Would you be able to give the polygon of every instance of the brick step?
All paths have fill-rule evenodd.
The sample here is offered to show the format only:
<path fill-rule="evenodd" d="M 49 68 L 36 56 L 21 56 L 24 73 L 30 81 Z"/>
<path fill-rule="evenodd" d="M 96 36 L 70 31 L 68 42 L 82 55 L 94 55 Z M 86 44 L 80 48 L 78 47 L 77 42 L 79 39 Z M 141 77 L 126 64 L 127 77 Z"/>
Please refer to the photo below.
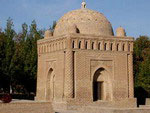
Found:
<path fill-rule="evenodd" d="M 150 105 L 141 105 L 138 107 L 143 108 L 150 108 Z"/>

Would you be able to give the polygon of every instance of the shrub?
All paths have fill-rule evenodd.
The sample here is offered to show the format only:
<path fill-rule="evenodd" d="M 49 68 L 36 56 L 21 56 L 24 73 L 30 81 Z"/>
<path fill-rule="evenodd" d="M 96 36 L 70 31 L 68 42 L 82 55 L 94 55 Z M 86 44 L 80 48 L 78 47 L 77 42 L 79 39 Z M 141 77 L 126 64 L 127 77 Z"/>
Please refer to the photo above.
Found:
<path fill-rule="evenodd" d="M 10 94 L 4 94 L 1 99 L 3 103 L 10 103 L 12 100 L 12 98 Z"/>

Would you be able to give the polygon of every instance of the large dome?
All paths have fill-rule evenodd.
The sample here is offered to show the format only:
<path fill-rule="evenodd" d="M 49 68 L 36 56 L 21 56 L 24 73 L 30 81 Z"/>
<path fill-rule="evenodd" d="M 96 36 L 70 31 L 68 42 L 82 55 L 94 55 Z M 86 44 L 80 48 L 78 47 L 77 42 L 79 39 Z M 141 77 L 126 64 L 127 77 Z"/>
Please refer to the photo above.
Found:
<path fill-rule="evenodd" d="M 86 8 L 80 8 L 82 9 L 74 10 L 72 11 L 67 13 L 58 21 L 54 31 L 54 36 L 58 36 L 63 35 L 68 33 L 68 29 L 70 29 L 70 26 L 74 26 L 75 25 L 77 27 L 78 33 L 82 34 L 97 35 L 112 36 L 114 35 L 113 30 L 111 24 L 104 15 L 96 11 L 90 10 Z"/>

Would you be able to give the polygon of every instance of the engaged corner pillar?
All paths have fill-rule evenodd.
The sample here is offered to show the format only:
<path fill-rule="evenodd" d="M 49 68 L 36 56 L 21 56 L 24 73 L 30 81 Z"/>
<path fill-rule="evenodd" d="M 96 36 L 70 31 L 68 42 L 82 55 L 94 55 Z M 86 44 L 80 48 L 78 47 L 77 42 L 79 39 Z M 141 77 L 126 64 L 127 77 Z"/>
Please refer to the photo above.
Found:
<path fill-rule="evenodd" d="M 73 85 L 74 87 L 73 82 L 74 78 L 73 77 L 73 54 L 71 46 L 72 47 L 71 39 L 69 37 L 66 41 L 67 47 L 66 45 L 67 49 L 66 47 L 65 58 L 65 80 L 64 93 L 64 97 L 67 99 L 75 97 L 74 96 L 74 89 Z"/>
<path fill-rule="evenodd" d="M 129 62 L 128 66 L 129 64 L 129 98 L 134 98 L 134 86 L 133 73 L 133 55 L 131 53 L 129 56 L 128 54 L 128 60 L 129 58 L 128 64 Z"/>

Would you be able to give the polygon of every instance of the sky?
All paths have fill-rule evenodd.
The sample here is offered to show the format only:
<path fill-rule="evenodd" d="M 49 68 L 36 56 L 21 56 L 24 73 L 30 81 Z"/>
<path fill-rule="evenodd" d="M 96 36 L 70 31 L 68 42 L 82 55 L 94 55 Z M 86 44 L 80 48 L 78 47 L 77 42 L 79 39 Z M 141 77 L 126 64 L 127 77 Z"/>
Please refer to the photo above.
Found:
<path fill-rule="evenodd" d="M 52 25 L 53 21 L 58 21 L 60 17 L 64 15 L 66 13 L 72 10 L 78 9 L 82 6 L 81 5 L 82 0 L 0 0 L 0 27 L 4 29 L 6 25 L 6 21 L 10 16 L 13 20 L 14 24 L 14 29 L 18 31 L 19 33 L 21 30 L 21 25 L 25 22 L 29 25 L 31 24 L 32 20 L 36 20 L 39 29 L 47 29 Z M 111 23 L 115 32 L 117 28 L 117 27 L 121 26 L 125 28 L 126 31 L 128 36 L 132 36 L 136 38 L 137 37 L 141 35 L 145 35 L 150 36 L 150 0 L 85 0 L 87 4 L 87 8 L 98 11 L 104 14 Z"/>

